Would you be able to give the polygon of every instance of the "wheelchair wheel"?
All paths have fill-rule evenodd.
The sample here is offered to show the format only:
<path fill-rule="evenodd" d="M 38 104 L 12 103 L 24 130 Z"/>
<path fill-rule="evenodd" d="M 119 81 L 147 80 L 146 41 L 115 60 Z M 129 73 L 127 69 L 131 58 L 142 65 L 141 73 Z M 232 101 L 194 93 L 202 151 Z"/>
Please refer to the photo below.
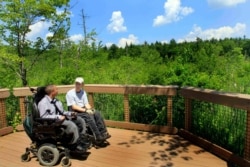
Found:
<path fill-rule="evenodd" d="M 71 166 L 71 162 L 69 158 L 67 157 L 63 157 L 61 160 L 61 164 L 63 167 L 67 167 Z"/>
<path fill-rule="evenodd" d="M 48 166 L 52 166 L 56 164 L 58 162 L 59 158 L 59 151 L 56 147 L 55 145 L 51 144 L 44 144 L 40 147 L 39 147 L 37 155 L 39 162 L 43 165 Z"/>
<path fill-rule="evenodd" d="M 22 153 L 21 158 L 22 162 L 27 162 L 31 160 L 30 154 L 31 153 L 27 152 L 23 154 Z"/>

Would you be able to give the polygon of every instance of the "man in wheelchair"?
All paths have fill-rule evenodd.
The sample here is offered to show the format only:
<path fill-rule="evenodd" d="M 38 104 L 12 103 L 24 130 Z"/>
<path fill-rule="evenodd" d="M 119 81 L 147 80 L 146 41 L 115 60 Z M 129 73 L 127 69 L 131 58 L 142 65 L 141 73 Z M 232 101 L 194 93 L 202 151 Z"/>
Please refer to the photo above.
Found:
<path fill-rule="evenodd" d="M 81 145 L 85 143 L 82 143 L 83 137 L 85 137 L 86 128 L 85 127 L 85 123 L 83 119 L 79 117 L 78 118 L 74 112 L 71 112 L 65 111 L 64 112 L 62 103 L 56 99 L 55 98 L 58 93 L 57 87 L 54 85 L 48 85 L 45 89 L 46 94 L 42 100 L 38 103 L 38 108 L 40 115 L 41 118 L 52 118 L 56 120 L 57 121 L 62 121 L 61 125 L 65 127 L 64 132 L 69 135 L 73 133 L 73 137 L 72 139 L 69 143 L 72 147 L 76 149 L 76 151 L 83 152 L 87 150 Z M 77 125 L 79 125 L 79 130 L 77 126 Z"/>
<path fill-rule="evenodd" d="M 66 166 L 70 166 L 69 154 L 72 152 L 81 154 L 87 151 L 91 144 L 89 137 L 86 133 L 86 125 L 84 120 L 80 117 L 76 116 L 75 112 L 64 111 L 62 103 L 55 98 L 58 93 L 57 87 L 54 85 L 49 85 L 45 87 L 40 87 L 36 89 L 30 89 L 34 93 L 32 106 L 33 106 L 31 113 L 26 117 L 23 123 L 24 129 L 25 131 L 32 141 L 31 147 L 27 147 L 25 153 L 21 155 L 21 160 L 25 162 L 30 161 L 30 153 L 33 153 L 38 159 L 40 163 L 45 166 L 54 166 L 61 158 L 61 164 L 66 167 Z"/>
<path fill-rule="evenodd" d="M 106 141 L 107 139 L 111 137 L 107 130 L 104 120 L 99 112 L 93 109 L 92 108 L 89 103 L 88 100 L 86 91 L 83 89 L 84 85 L 84 79 L 81 77 L 77 77 L 75 80 L 75 88 L 74 88 L 70 90 L 66 93 L 66 97 L 67 105 L 69 110 L 77 112 L 77 115 L 84 119 L 94 136 L 95 140 L 95 144 L 99 145 Z"/>

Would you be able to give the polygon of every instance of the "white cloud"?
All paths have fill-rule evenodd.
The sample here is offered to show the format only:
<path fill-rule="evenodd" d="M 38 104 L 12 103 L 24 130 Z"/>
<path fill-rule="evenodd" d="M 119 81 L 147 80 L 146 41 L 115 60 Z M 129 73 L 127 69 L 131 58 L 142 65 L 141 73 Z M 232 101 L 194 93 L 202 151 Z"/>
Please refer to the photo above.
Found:
<path fill-rule="evenodd" d="M 114 11 L 112 14 L 112 16 L 110 20 L 111 23 L 107 26 L 108 31 L 110 31 L 112 33 L 124 32 L 127 31 L 127 27 L 123 25 L 124 23 L 124 17 L 123 19 L 121 11 Z"/>
<path fill-rule="evenodd" d="M 119 40 L 118 45 L 120 47 L 125 47 L 126 45 L 127 43 L 127 45 L 134 44 L 138 44 L 139 43 L 138 38 L 139 37 L 134 36 L 136 35 L 131 34 L 127 37 L 129 38 L 122 38 Z"/>
<path fill-rule="evenodd" d="M 26 38 L 30 40 L 34 40 L 38 37 L 41 37 L 41 33 L 42 34 L 46 33 L 48 28 L 50 24 L 50 23 L 44 21 L 40 21 L 34 24 L 29 27 L 31 31 L 28 33 L 26 37 L 28 37 Z"/>
<path fill-rule="evenodd" d="M 81 34 L 75 34 L 69 37 L 71 38 L 69 38 L 71 41 L 78 42 L 84 39 L 83 35 Z"/>
<path fill-rule="evenodd" d="M 45 39 L 49 38 L 47 37 L 52 37 L 53 35 L 54 34 L 50 32 L 45 35 Z"/>
<path fill-rule="evenodd" d="M 170 42 L 167 40 L 163 40 L 159 42 L 163 43 L 161 44 L 166 44 Z"/>
<path fill-rule="evenodd" d="M 189 41 L 195 41 L 197 37 L 201 38 L 202 39 L 208 39 L 208 40 L 213 38 L 217 39 L 221 39 L 226 38 L 243 36 L 246 30 L 246 24 L 238 23 L 233 27 L 227 26 L 220 27 L 216 29 L 212 29 L 202 30 L 202 28 L 196 25 L 194 25 L 193 30 L 183 39 L 179 39 L 178 42 Z"/>
<path fill-rule="evenodd" d="M 110 47 L 115 43 L 109 42 L 108 42 L 104 45 L 109 48 Z"/>
<path fill-rule="evenodd" d="M 181 1 L 179 0 L 167 0 L 164 5 L 165 13 L 162 15 L 157 16 L 154 20 L 153 25 L 154 26 L 159 26 L 164 24 L 168 24 L 172 22 L 176 22 L 183 18 L 183 17 L 188 15 L 194 11 L 191 7 L 182 7 L 181 5 Z"/>
<path fill-rule="evenodd" d="M 226 7 L 235 6 L 241 3 L 244 3 L 248 0 L 207 0 L 208 4 L 215 7 Z"/>
<path fill-rule="evenodd" d="M 61 15 L 65 13 L 65 10 L 63 10 L 57 9 L 56 12 L 57 15 Z M 72 11 L 66 11 L 68 12 L 67 15 L 71 17 L 74 17 L 74 13 L 73 15 Z"/>
<path fill-rule="evenodd" d="M 58 15 L 60 15 L 64 13 L 66 11 L 58 9 L 56 11 L 57 16 Z"/>

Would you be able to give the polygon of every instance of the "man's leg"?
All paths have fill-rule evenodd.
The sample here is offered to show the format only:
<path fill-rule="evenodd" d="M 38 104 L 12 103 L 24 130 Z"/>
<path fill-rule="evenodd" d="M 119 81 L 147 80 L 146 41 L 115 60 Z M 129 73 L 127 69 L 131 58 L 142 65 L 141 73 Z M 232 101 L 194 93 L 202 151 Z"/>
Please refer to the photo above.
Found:
<path fill-rule="evenodd" d="M 96 122 L 95 124 L 94 118 L 91 117 L 93 116 L 89 116 L 91 115 L 85 112 L 81 112 L 83 113 L 78 113 L 78 116 L 82 117 L 85 121 L 86 123 L 90 128 L 94 134 L 96 138 L 96 140 L 104 140 L 102 136 L 101 135 L 100 131 L 99 130 L 97 127 Z"/>
<path fill-rule="evenodd" d="M 73 132 L 73 138 L 69 144 L 73 144 L 77 143 L 77 141 L 79 137 L 78 129 L 76 125 L 71 121 L 67 120 L 64 120 L 62 124 L 63 125 L 66 127 L 65 132 L 67 134 L 72 134 Z"/>
<path fill-rule="evenodd" d="M 111 137 L 111 136 L 107 131 L 107 129 L 103 118 L 100 113 L 101 112 L 95 111 L 94 113 L 94 117 L 98 128 L 104 138 L 107 139 Z"/>
<path fill-rule="evenodd" d="M 71 145 L 73 149 L 77 149 L 75 150 L 81 152 L 86 152 L 86 148 L 83 148 L 81 144 L 81 141 L 79 137 L 79 132 L 78 128 L 75 123 L 69 120 L 64 120 L 62 124 L 63 125 L 66 127 L 65 132 L 67 134 L 72 134 L 73 132 L 73 138 L 69 144 Z"/>
<path fill-rule="evenodd" d="M 99 111 L 95 111 L 94 114 L 95 121 L 98 128 L 101 134 L 108 132 L 107 131 L 107 129 L 104 121 Z"/>
<path fill-rule="evenodd" d="M 83 146 L 81 147 L 88 149 L 90 147 L 91 143 L 90 139 L 86 132 L 87 128 L 86 130 L 86 124 L 84 119 L 79 116 L 77 116 L 76 119 L 72 119 L 72 120 L 77 126 L 79 131 L 80 137 L 79 137 L 81 145 Z"/>
<path fill-rule="evenodd" d="M 86 134 L 86 124 L 84 119 L 78 116 L 77 117 L 76 119 L 72 119 L 73 122 L 77 125 L 79 132 L 80 135 L 82 135 Z"/>

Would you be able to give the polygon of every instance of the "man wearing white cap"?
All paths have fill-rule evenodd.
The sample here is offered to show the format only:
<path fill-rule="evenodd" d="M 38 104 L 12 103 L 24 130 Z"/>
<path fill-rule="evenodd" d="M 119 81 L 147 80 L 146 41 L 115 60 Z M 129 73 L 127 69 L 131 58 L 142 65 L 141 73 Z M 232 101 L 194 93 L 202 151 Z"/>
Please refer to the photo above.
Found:
<path fill-rule="evenodd" d="M 78 112 L 78 115 L 85 119 L 86 123 L 88 124 L 90 128 L 93 132 L 96 138 L 96 141 L 103 141 L 111 137 L 107 131 L 106 126 L 102 117 L 100 113 L 91 109 L 91 107 L 88 101 L 87 94 L 85 90 L 83 88 L 84 83 L 84 79 L 81 77 L 77 77 L 75 80 L 75 88 L 68 91 L 66 95 L 67 106 L 72 110 Z"/>

